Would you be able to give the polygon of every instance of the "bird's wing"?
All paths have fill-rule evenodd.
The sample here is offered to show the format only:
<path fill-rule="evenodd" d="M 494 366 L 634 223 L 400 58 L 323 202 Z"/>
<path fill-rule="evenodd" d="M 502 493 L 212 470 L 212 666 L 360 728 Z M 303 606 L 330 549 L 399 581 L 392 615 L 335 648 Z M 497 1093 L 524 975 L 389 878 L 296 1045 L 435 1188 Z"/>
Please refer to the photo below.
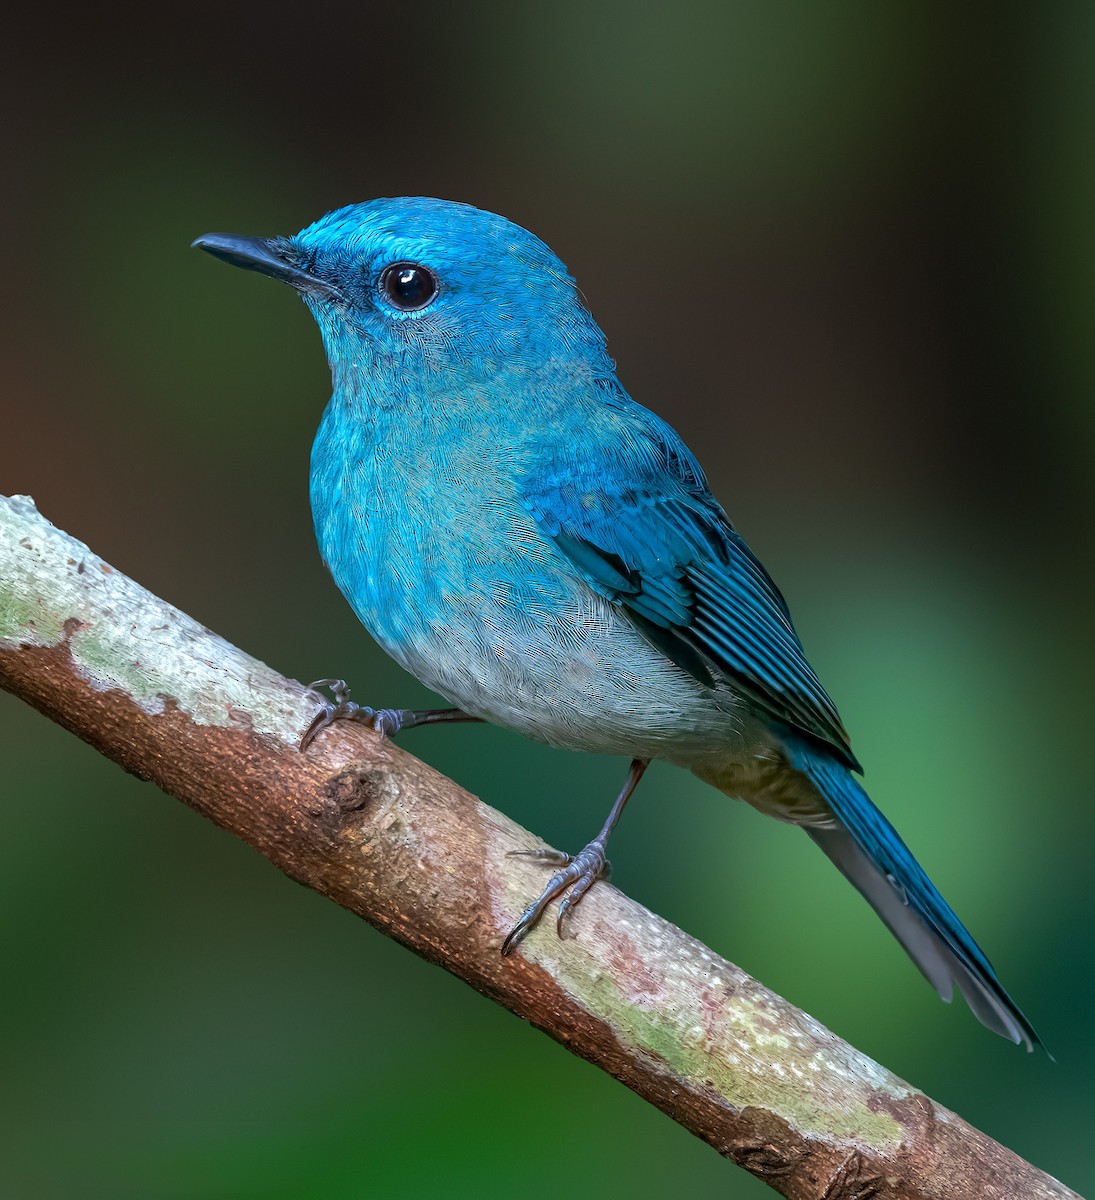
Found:
<path fill-rule="evenodd" d="M 782 595 L 709 492 L 698 464 L 674 432 L 655 418 L 633 452 L 594 456 L 583 464 L 572 457 L 521 482 L 523 502 L 540 528 L 593 589 L 624 608 L 649 640 L 673 661 L 709 687 L 720 673 L 771 717 L 829 746 L 843 764 L 859 770 L 835 706 L 805 658 Z"/>

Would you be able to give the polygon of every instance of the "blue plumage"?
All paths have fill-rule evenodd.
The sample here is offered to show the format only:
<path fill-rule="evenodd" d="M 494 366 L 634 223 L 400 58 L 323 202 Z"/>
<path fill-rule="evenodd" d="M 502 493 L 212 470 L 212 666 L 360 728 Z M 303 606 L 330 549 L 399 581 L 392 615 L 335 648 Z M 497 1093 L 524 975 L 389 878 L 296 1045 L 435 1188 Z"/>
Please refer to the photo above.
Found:
<path fill-rule="evenodd" d="M 364 716 L 386 731 L 441 718 L 495 720 L 552 745 L 626 755 L 633 761 L 628 780 L 599 835 L 578 855 L 565 860 L 505 943 L 505 951 L 560 897 L 560 919 L 604 871 L 607 837 L 650 758 L 666 758 L 770 815 L 802 826 L 865 896 L 945 1000 L 956 983 L 986 1026 L 1030 1048 L 1038 1036 L 1001 986 L 989 962 L 850 772 L 860 769 L 836 709 L 807 661 L 781 594 L 711 494 L 699 462 L 666 423 L 631 399 L 619 383 L 602 336 L 561 262 L 533 235 L 495 215 L 434 199 L 379 200 L 338 210 L 291 238 L 264 240 L 212 234 L 196 243 L 223 259 L 291 282 L 319 322 L 335 385 L 313 447 L 311 499 L 322 557 L 361 620 L 392 657 L 459 709 L 430 713 L 361 710 L 340 700 L 316 724 L 340 715 Z"/>
<path fill-rule="evenodd" d="M 540 527 L 593 588 L 625 607 L 666 654 L 693 675 L 701 665 L 700 682 L 712 683 L 711 666 L 721 671 L 761 709 L 825 742 L 842 763 L 857 767 L 837 711 L 806 660 L 782 596 L 710 494 L 701 469 L 673 431 L 641 409 L 635 415 L 649 428 L 654 450 L 606 473 L 604 446 L 586 447 L 602 464 L 589 491 L 575 483 L 573 455 L 565 475 L 541 473 L 518 490 Z"/>
<path fill-rule="evenodd" d="M 793 734 L 785 738 L 792 766 L 804 773 L 823 795 L 835 819 L 834 828 L 808 828 L 808 833 L 873 906 L 944 1001 L 950 1002 L 955 983 L 982 1023 L 1030 1047 L 1040 1040 L 1034 1028 L 1006 993 L 988 959 L 925 873 L 899 835 L 847 769 Z"/>

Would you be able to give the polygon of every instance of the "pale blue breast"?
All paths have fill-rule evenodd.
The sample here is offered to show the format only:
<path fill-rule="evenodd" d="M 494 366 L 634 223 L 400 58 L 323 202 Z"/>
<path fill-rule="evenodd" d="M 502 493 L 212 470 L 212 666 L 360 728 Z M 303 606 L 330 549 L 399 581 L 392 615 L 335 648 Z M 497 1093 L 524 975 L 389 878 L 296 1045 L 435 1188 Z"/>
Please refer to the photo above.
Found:
<path fill-rule="evenodd" d="M 332 400 L 321 423 L 312 456 L 312 505 L 320 548 L 334 578 L 365 626 L 388 653 L 426 685 L 465 710 L 554 745 L 599 752 L 666 758 L 688 764 L 713 746 L 742 748 L 742 715 L 729 692 L 713 695 L 647 643 L 619 607 L 595 594 L 546 540 L 518 502 L 513 476 L 520 441 L 466 415 L 402 414 L 398 421 L 364 419 L 349 402 Z"/>

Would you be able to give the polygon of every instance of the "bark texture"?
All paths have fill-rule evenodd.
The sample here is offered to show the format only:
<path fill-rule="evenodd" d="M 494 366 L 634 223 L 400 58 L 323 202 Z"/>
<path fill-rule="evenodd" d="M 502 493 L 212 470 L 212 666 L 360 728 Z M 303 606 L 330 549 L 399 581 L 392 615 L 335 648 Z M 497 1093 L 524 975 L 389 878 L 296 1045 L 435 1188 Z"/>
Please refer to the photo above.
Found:
<path fill-rule="evenodd" d="M 622 1082 L 791 1200 L 1048 1200 L 1076 1195 L 893 1075 L 686 934 L 602 882 L 575 912 L 565 941 L 547 920 L 507 959 L 499 955 L 500 942 L 544 880 L 543 869 L 506 853 L 539 845 L 537 839 L 389 741 L 359 727 L 335 726 L 301 754 L 297 743 L 315 711 L 315 697 L 146 591 L 40 516 L 28 497 L 0 498 L 0 684 L 122 765 L 247 842 L 285 872 L 451 972 Z"/>

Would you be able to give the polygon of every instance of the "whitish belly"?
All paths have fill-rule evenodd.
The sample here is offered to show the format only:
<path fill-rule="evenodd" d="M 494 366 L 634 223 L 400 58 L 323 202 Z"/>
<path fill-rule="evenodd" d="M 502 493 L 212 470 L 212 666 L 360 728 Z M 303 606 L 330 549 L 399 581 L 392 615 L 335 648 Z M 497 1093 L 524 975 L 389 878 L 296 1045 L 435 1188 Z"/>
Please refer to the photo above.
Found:
<path fill-rule="evenodd" d="M 716 746 L 735 747 L 743 742 L 739 711 L 730 692 L 716 694 L 700 685 L 649 644 L 618 608 L 575 581 L 574 588 L 548 596 L 525 585 L 518 594 L 470 602 L 451 597 L 435 619 L 400 620 L 398 632 L 383 617 L 373 631 L 379 642 L 398 662 L 433 690 L 469 712 L 552 745 L 574 749 L 643 757 L 659 757 L 689 764 Z"/>

